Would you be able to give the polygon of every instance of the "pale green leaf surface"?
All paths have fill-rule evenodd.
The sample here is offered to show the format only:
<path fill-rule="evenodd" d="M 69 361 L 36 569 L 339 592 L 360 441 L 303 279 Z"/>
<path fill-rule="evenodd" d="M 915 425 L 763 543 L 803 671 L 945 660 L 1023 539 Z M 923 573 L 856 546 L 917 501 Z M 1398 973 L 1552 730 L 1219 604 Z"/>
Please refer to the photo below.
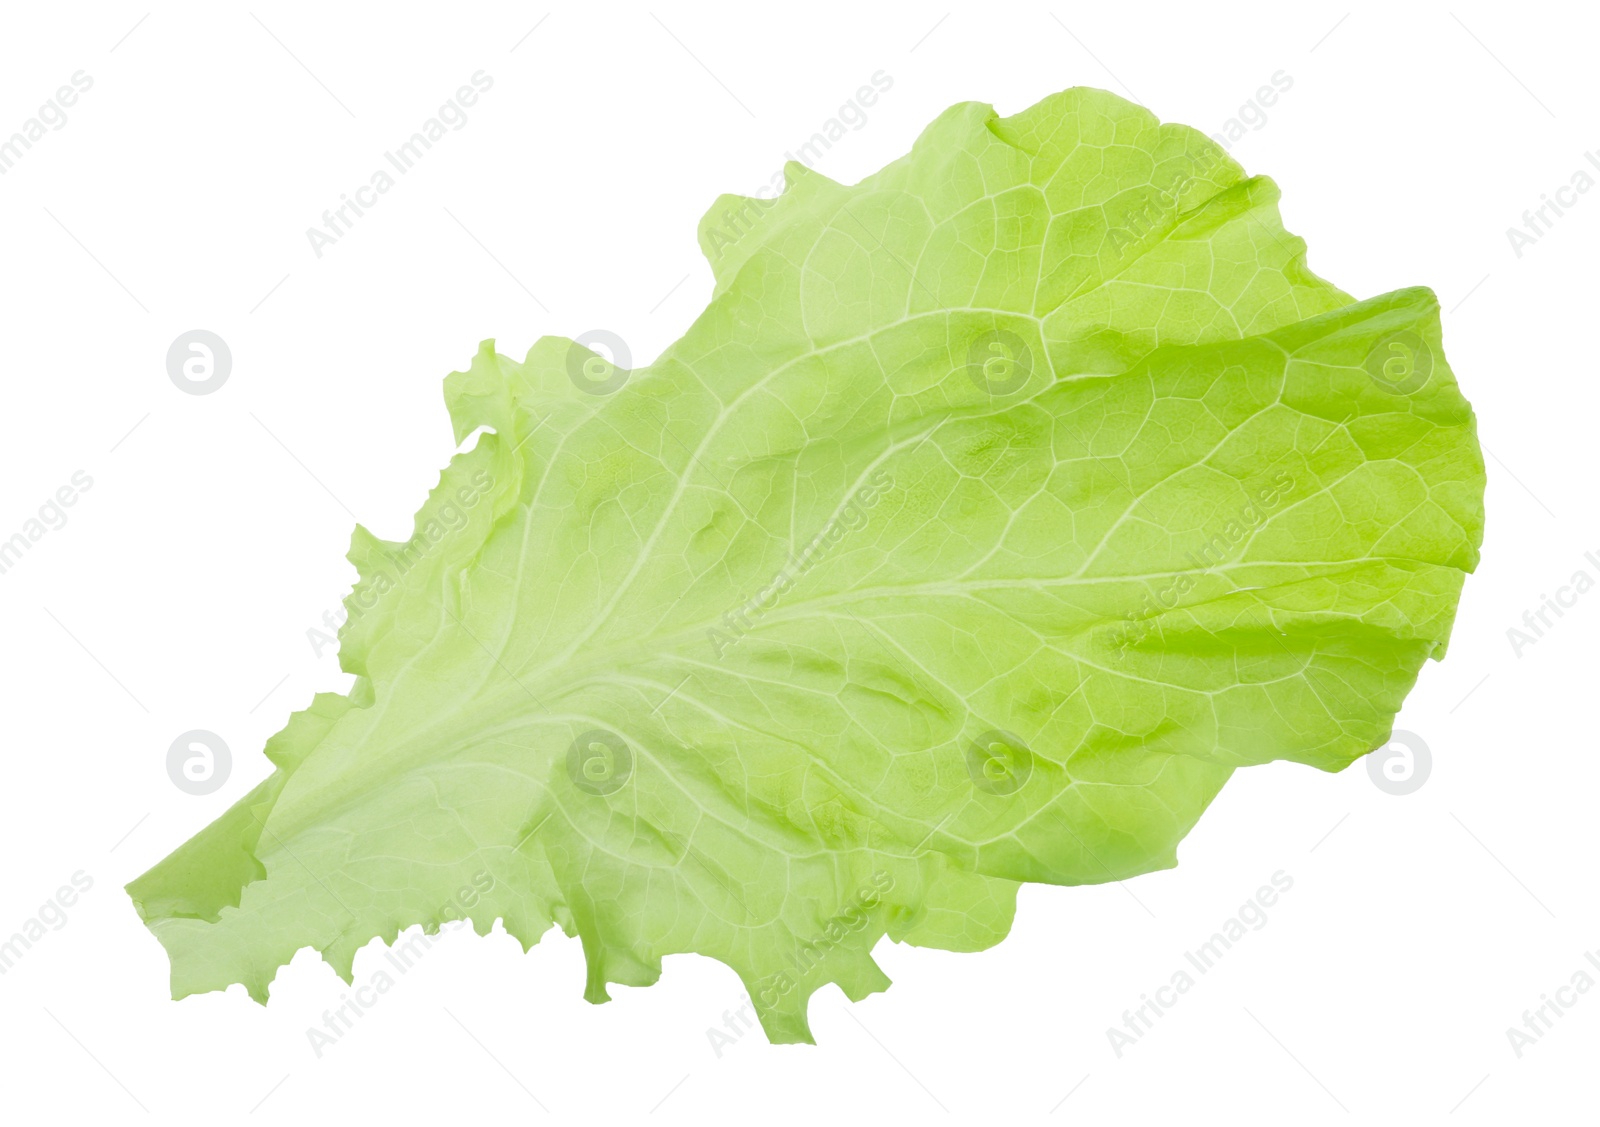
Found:
<path fill-rule="evenodd" d="M 765 207 L 723 196 L 699 230 L 716 275 L 714 299 L 684 337 L 612 395 L 589 395 L 568 378 L 569 341 L 542 338 L 521 363 L 484 348 L 445 388 L 457 440 L 489 427 L 443 473 L 408 548 L 357 530 L 350 553 L 369 599 L 341 633 L 341 664 L 359 677 L 351 695 L 322 694 L 267 745 L 277 773 L 129 889 L 171 959 L 174 996 L 244 984 L 257 1000 L 298 949 L 313 946 L 345 977 L 364 943 L 465 913 L 483 934 L 498 920 L 527 947 L 554 923 L 583 941 L 593 1002 L 612 984 L 650 984 L 668 953 L 700 952 L 736 970 L 774 1041 L 809 1040 L 806 999 L 828 981 L 856 1000 L 888 984 L 869 953 L 881 937 L 965 952 L 993 945 L 1009 931 L 1019 882 L 1107 882 L 1175 864 L 1175 847 L 1236 768 L 1282 758 L 1335 770 L 1381 744 L 1424 659 L 1440 656 L 1482 535 L 1484 473 L 1472 415 L 1443 357 L 1436 300 L 1421 288 L 1358 302 L 1307 271 L 1302 241 L 1282 230 L 1272 182 L 1247 176 L 1210 141 L 1106 93 L 1075 88 L 1005 120 L 981 104 L 956 105 L 930 126 L 910 154 L 852 188 L 791 165 L 787 192 Z M 1025 343 L 1032 368 L 1022 387 L 995 395 L 968 376 L 971 343 L 998 327 Z M 610 794 L 590 793 L 568 771 L 569 747 L 591 729 L 625 740 L 633 767 Z M 1420 387 L 1385 386 L 1366 365 L 1395 332 L 1425 342 L 1432 366 Z M 999 729 L 1025 744 L 1028 770 L 986 777 L 975 739 Z"/>

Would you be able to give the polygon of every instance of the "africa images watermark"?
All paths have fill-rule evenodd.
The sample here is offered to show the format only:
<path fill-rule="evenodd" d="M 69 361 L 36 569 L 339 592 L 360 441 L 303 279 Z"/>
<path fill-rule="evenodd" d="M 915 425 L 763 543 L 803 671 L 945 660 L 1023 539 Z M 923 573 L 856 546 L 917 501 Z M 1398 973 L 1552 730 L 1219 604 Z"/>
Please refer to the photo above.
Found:
<path fill-rule="evenodd" d="M 894 78 L 881 69 L 872 74 L 868 84 L 863 85 L 799 147 L 784 154 L 786 165 L 791 162 L 798 163 L 809 170 L 848 132 L 863 129 L 869 120 L 868 109 L 894 86 Z M 786 181 L 784 168 L 780 167 L 751 195 L 743 197 L 737 210 L 727 208 L 705 234 L 706 245 L 714 258 L 720 258 L 727 248 L 735 244 L 751 230 L 766 210 L 774 205 L 784 190 Z"/>
<path fill-rule="evenodd" d="M 64 84 L 11 136 L 0 141 L 0 176 L 8 173 L 36 143 L 46 136 L 47 131 L 60 131 L 68 122 L 67 109 L 75 105 L 79 97 L 93 87 L 94 79 L 81 68 L 70 77 L 69 84 Z"/>
<path fill-rule="evenodd" d="M 1175 572 L 1166 585 L 1157 590 L 1147 590 L 1140 604 L 1127 612 L 1112 638 L 1119 655 L 1125 655 L 1128 648 L 1141 642 L 1154 630 L 1153 620 L 1165 612 L 1177 609 L 1186 595 L 1193 589 L 1201 575 L 1228 561 L 1229 554 L 1264 524 L 1272 513 L 1294 489 L 1296 481 L 1285 471 L 1279 471 L 1268 485 L 1260 487 L 1252 500 L 1208 538 L 1198 551 L 1189 551 L 1187 558 L 1194 570 Z"/>
<path fill-rule="evenodd" d="M 372 570 L 358 582 L 339 610 L 324 611 L 321 624 L 328 629 L 308 628 L 306 634 L 316 656 L 320 657 L 324 650 L 339 645 L 336 633 L 344 623 L 355 620 L 378 604 L 384 594 L 398 586 L 407 574 L 450 536 L 466 525 L 468 512 L 493 488 L 494 480 L 488 470 L 478 470 L 469 484 L 457 487 L 452 500 L 443 503 L 399 550 L 389 554 L 389 567 Z"/>
<path fill-rule="evenodd" d="M 1565 614 L 1576 606 L 1578 599 L 1596 586 L 1596 579 L 1587 568 L 1580 567 L 1572 575 L 1568 583 L 1556 588 L 1554 597 L 1541 592 L 1538 606 L 1532 610 L 1525 611 L 1522 617 L 1522 628 L 1514 626 L 1507 629 L 1506 633 L 1515 657 L 1520 659 L 1527 648 L 1533 646 L 1546 635 Z M 1600 574 L 1600 555 L 1593 551 L 1585 552 L 1584 560 Z"/>
<path fill-rule="evenodd" d="M 393 151 L 386 151 L 383 156 L 388 165 L 401 176 L 407 175 L 430 149 L 450 131 L 459 131 L 468 121 L 467 109 L 475 105 L 480 97 L 493 88 L 494 78 L 481 68 L 470 77 L 470 84 L 463 85 L 415 132 Z M 370 175 L 369 183 L 341 196 L 341 204 L 322 213 L 323 228 L 307 227 L 306 234 L 311 248 L 317 258 L 322 258 L 325 247 L 333 245 L 352 230 L 359 219 L 396 185 L 397 181 L 388 169 L 380 167 Z"/>
<path fill-rule="evenodd" d="M 1173 972 L 1167 984 L 1157 988 L 1152 994 L 1141 994 L 1140 1006 L 1123 1012 L 1123 1027 L 1107 1027 L 1106 1035 L 1113 1053 L 1119 1060 L 1128 1048 L 1138 1043 L 1155 1026 L 1155 1021 L 1175 1006 L 1180 998 L 1194 988 L 1198 980 L 1188 971 L 1191 967 L 1201 976 L 1210 972 L 1223 957 L 1251 931 L 1261 931 L 1269 921 L 1268 910 L 1277 904 L 1280 897 L 1293 888 L 1293 877 L 1281 869 L 1272 874 L 1269 885 L 1263 885 L 1203 944 L 1183 956 L 1186 964 Z"/>
<path fill-rule="evenodd" d="M 1539 1042 L 1554 1028 L 1556 1019 L 1563 1017 L 1585 995 L 1595 987 L 1597 979 L 1581 966 L 1571 974 L 1568 984 L 1555 988 L 1553 997 L 1549 994 L 1541 994 L 1541 1004 L 1534 1009 L 1524 1010 L 1522 1028 L 1507 1026 L 1506 1034 L 1510 1047 L 1519 1060 L 1526 1050 Z M 1582 956 L 1596 972 L 1600 972 L 1600 950 L 1590 951 L 1585 950 Z"/>
<path fill-rule="evenodd" d="M 1247 131 L 1259 131 L 1267 125 L 1270 110 L 1294 86 L 1294 77 L 1281 69 L 1271 75 L 1268 83 L 1262 84 L 1248 100 L 1210 137 L 1225 149 L 1230 149 L 1233 143 L 1247 135 Z"/>
<path fill-rule="evenodd" d="M 1137 242 L 1169 221 L 1183 195 L 1195 184 L 1224 166 L 1228 149 L 1249 132 L 1262 130 L 1269 120 L 1268 110 L 1293 87 L 1294 78 L 1282 70 L 1278 70 L 1216 132 L 1209 135 L 1217 148 L 1206 147 L 1195 154 L 1193 168 L 1178 177 L 1166 188 L 1158 188 L 1154 194 L 1143 195 L 1120 220 L 1108 227 L 1107 238 L 1117 253 L 1136 247 Z"/>
<path fill-rule="evenodd" d="M 1555 189 L 1553 193 L 1541 193 L 1541 206 L 1522 212 L 1523 228 L 1507 227 L 1506 234 L 1514 256 L 1520 259 L 1527 248 L 1534 245 L 1554 229 L 1556 221 L 1564 216 L 1567 210 L 1572 208 L 1597 184 L 1595 179 L 1587 169 L 1580 167 L 1569 176 L 1569 182 Z M 1586 151 L 1582 156 L 1596 171 L 1600 173 L 1600 151 Z"/>
<path fill-rule="evenodd" d="M 398 984 L 397 975 L 402 977 L 415 967 L 422 957 L 441 941 L 446 926 L 455 931 L 470 921 L 469 913 L 495 885 L 494 877 L 486 871 L 480 871 L 472 876 L 470 885 L 461 886 L 438 914 L 439 930 L 431 936 L 421 929 L 408 938 L 397 937 L 395 944 L 384 952 L 384 960 L 395 971 L 393 975 L 382 967 L 373 972 L 366 982 L 341 995 L 341 1004 L 336 1008 L 324 1011 L 322 1027 L 310 1026 L 305 1030 L 308 1042 L 315 1056 L 319 1058 L 354 1028 L 356 1020 L 364 1016 Z"/>
<path fill-rule="evenodd" d="M 843 538 L 846 532 L 859 528 L 866 523 L 867 511 L 878 504 L 884 493 L 893 487 L 893 477 L 886 471 L 880 468 L 869 478 L 867 483 L 854 491 L 839 512 L 797 553 L 792 553 L 789 559 L 770 581 L 738 607 L 725 613 L 720 627 L 708 627 L 707 635 L 717 658 L 721 659 L 726 649 L 739 641 L 754 628 L 755 620 L 773 609 L 779 600 Z"/>
<path fill-rule="evenodd" d="M 884 870 L 877 870 L 870 875 L 870 884 L 857 890 L 851 902 L 826 922 L 815 939 L 797 942 L 789 958 L 790 970 L 774 972 L 758 982 L 753 992 L 768 1009 L 776 1008 L 780 1001 L 797 987 L 802 979 L 835 951 L 849 937 L 865 929 L 885 896 L 895 885 L 894 875 Z M 755 1024 L 746 1014 L 752 998 L 742 995 L 745 1005 L 734 1011 L 725 1011 L 723 1015 L 724 1028 L 708 1027 L 706 1033 L 711 1049 L 719 1059 L 725 1048 L 737 1042 Z"/>
<path fill-rule="evenodd" d="M 80 896 L 94 886 L 93 878 L 82 869 L 72 873 L 69 884 L 62 885 L 51 898 L 46 900 L 33 917 L 29 918 L 7 939 L 0 943 L 0 976 L 15 968 L 16 963 L 51 931 L 60 931 L 68 922 L 68 909 L 75 906 Z"/>
<path fill-rule="evenodd" d="M 81 469 L 74 472 L 68 481 L 62 485 L 38 508 L 36 515 L 24 521 L 19 531 L 0 541 L 0 575 L 12 570 L 26 553 L 49 532 L 59 530 L 69 522 L 65 509 L 74 506 L 82 494 L 87 492 L 94 486 L 94 479 Z"/>

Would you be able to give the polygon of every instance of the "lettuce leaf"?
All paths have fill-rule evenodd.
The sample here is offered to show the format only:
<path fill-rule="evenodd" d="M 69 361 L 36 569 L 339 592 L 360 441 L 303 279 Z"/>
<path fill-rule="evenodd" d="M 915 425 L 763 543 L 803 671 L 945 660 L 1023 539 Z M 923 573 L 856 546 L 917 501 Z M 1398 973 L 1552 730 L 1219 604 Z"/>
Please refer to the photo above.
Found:
<path fill-rule="evenodd" d="M 1479 558 L 1485 478 L 1473 417 L 1443 356 L 1436 298 L 1421 288 L 1358 302 L 1306 269 L 1304 243 L 1281 227 L 1274 183 L 1247 175 L 1210 140 L 1104 92 L 1073 88 L 1008 119 L 972 102 L 941 114 L 906 156 L 851 188 L 792 164 L 778 199 L 720 198 L 699 228 L 716 277 L 714 298 L 685 335 L 650 366 L 627 372 L 570 340 L 541 338 L 520 363 L 485 345 L 444 387 L 457 442 L 481 433 L 443 472 L 406 543 L 383 542 L 358 526 L 349 556 L 360 572 L 339 652 L 353 692 L 320 695 L 266 745 L 276 773 L 127 890 L 171 958 L 174 997 L 242 983 L 258 1001 L 298 948 L 313 947 L 346 979 L 363 944 L 464 917 L 483 935 L 498 921 L 527 948 L 554 924 L 583 942 L 590 1000 L 659 978 L 663 955 L 696 951 L 738 972 L 772 1041 L 809 1041 L 807 997 L 831 981 L 855 1001 L 889 984 L 869 953 L 880 938 L 965 952 L 992 946 L 1008 933 L 1019 883 L 1094 884 L 1175 865 L 1175 847 L 1236 768 L 1283 758 L 1334 771 L 1383 743 L 1424 659 L 1443 655 L 1464 578 Z"/>

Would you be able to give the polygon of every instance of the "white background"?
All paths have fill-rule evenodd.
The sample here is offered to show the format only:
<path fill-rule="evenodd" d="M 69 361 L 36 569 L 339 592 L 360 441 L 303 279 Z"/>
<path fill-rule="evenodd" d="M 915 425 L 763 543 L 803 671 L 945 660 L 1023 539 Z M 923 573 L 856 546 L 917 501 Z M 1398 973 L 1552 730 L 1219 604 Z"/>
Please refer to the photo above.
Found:
<path fill-rule="evenodd" d="M 1597 592 L 1517 657 L 1506 632 L 1600 550 L 1594 511 L 1597 191 L 1518 258 L 1505 233 L 1600 150 L 1593 58 L 1596 20 L 1578 6 L 1073 5 L 1069 6 L 668 5 L 657 9 L 504 5 L 407 10 L 264 2 L 262 6 L 27 5 L 0 21 L 0 135 L 15 129 L 79 69 L 94 86 L 0 181 L 1 539 L 82 469 L 95 484 L 0 582 L 6 760 L 0 838 L 0 937 L 23 925 L 79 869 L 94 886 L 0 981 L 0 1098 L 7 1121 L 402 1122 L 493 1114 L 505 1121 L 929 1122 L 1572 1122 L 1592 1106 L 1600 989 L 1518 1059 L 1505 1034 L 1600 949 L 1595 882 Z M 120 889 L 269 773 L 260 746 L 313 693 L 348 681 L 306 638 L 353 582 L 344 554 L 353 520 L 397 539 L 453 449 L 439 385 L 488 336 L 517 357 L 540 335 L 609 328 L 645 363 L 688 326 L 711 290 L 694 227 L 718 192 L 753 192 L 877 70 L 894 85 L 816 169 L 850 183 L 897 157 L 948 104 L 984 100 L 1008 115 L 1072 84 L 1103 86 L 1212 133 L 1280 69 L 1294 84 L 1232 153 L 1281 184 L 1286 225 L 1309 241 L 1311 267 L 1359 297 L 1424 283 L 1441 296 L 1448 353 L 1490 452 L 1484 563 L 1467 584 L 1448 660 L 1426 668 L 1397 723 L 1432 748 L 1433 773 L 1414 795 L 1383 794 L 1360 763 L 1339 776 L 1281 764 L 1239 773 L 1180 850 L 1179 869 L 1099 888 L 1024 887 L 1012 937 L 975 956 L 879 945 L 893 988 L 853 1007 L 830 987 L 810 1007 L 819 1047 L 770 1047 L 755 1033 L 715 1055 L 705 1034 L 741 994 L 731 971 L 699 957 L 671 957 L 660 985 L 587 1006 L 578 943 L 553 933 L 525 957 L 509 937 L 453 934 L 319 1060 L 305 1035 L 346 988 L 308 951 L 279 975 L 265 1010 L 234 990 L 171 1003 L 164 955 Z M 480 68 L 495 84 L 454 131 L 319 260 L 304 233 Z M 1119 1060 L 1105 1034 L 1279 868 L 1295 885 L 1254 931 Z M 164 369 L 169 342 L 194 327 L 219 332 L 235 358 L 227 385 L 205 397 L 179 392 Z M 167 779 L 167 745 L 195 727 L 222 734 L 235 762 L 221 791 L 195 798 Z M 357 960 L 358 981 L 380 966 L 376 947 Z"/>

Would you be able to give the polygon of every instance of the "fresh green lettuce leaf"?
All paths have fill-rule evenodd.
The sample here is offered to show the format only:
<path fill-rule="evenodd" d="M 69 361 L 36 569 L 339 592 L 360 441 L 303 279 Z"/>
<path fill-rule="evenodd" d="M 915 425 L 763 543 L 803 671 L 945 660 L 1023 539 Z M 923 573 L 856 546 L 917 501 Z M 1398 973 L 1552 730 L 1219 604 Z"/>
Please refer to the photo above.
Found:
<path fill-rule="evenodd" d="M 1357 301 L 1308 271 L 1303 241 L 1282 229 L 1273 182 L 1246 174 L 1211 140 L 1104 92 L 1074 88 L 1003 120 L 988 105 L 961 104 L 940 115 L 906 156 L 851 188 L 792 164 L 776 200 L 718 199 L 699 229 L 715 274 L 715 297 L 683 337 L 647 367 L 625 372 L 566 339 L 541 338 L 520 362 L 484 346 L 444 387 L 459 452 L 400 543 L 356 529 L 349 557 L 360 572 L 340 641 L 353 692 L 320 695 L 266 746 L 276 773 L 128 889 L 144 920 L 170 954 L 174 997 L 241 984 L 263 1002 L 276 970 L 309 945 L 348 980 L 358 948 L 463 917 L 484 935 L 498 921 L 527 948 L 554 924 L 583 942 L 590 1000 L 658 979 L 664 955 L 699 952 L 737 971 L 773 1041 L 808 1041 L 807 997 L 829 981 L 857 1000 L 889 984 L 869 953 L 880 937 L 963 952 L 995 945 L 1010 929 L 1019 883 L 1086 884 L 1173 866 L 1176 846 L 1236 768 L 1283 758 L 1334 771 L 1383 743 L 1424 659 L 1443 655 L 1464 578 L 1479 558 L 1485 477 L 1472 414 L 1444 358 L 1436 298 L 1423 288 Z"/>

